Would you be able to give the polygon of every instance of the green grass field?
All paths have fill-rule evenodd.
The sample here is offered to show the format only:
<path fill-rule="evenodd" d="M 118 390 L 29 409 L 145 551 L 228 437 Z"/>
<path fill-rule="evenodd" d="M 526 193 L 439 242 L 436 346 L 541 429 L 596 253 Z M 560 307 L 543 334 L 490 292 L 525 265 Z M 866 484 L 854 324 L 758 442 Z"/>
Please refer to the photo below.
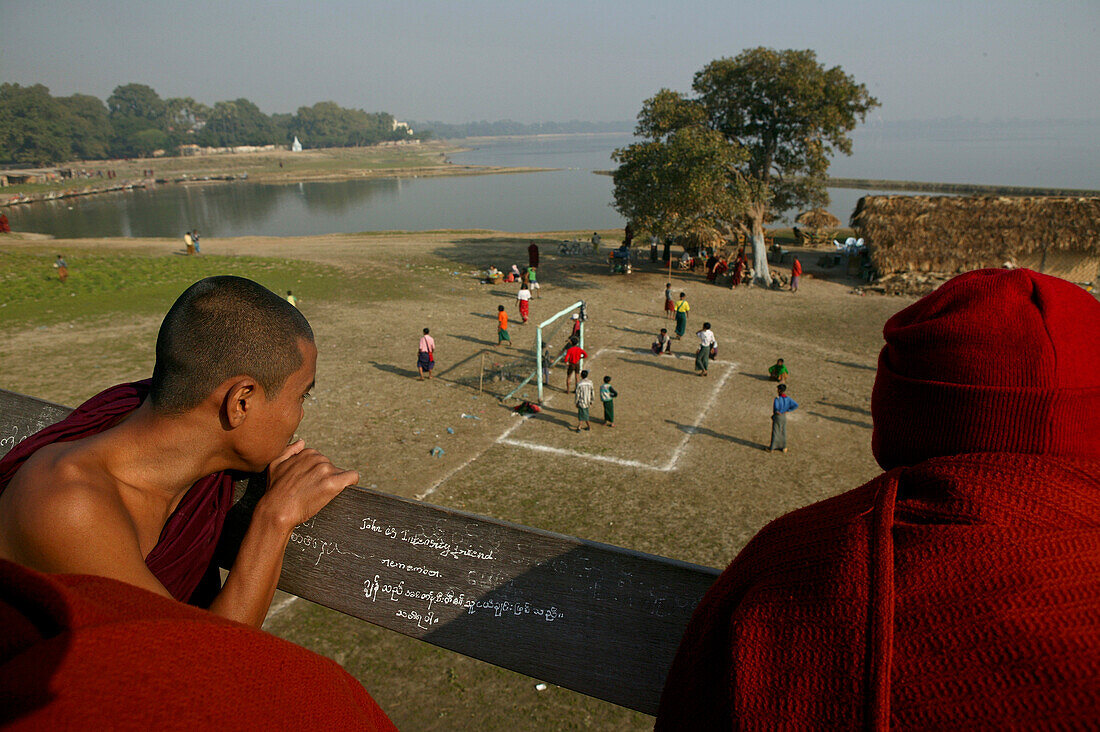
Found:
<path fill-rule="evenodd" d="M 0 251 L 0 330 L 50 324 L 118 312 L 136 315 L 163 314 L 183 289 L 203 277 L 219 274 L 230 274 L 249 277 L 280 293 L 292 289 L 306 299 L 328 299 L 337 285 L 336 268 L 308 262 L 263 257 L 202 255 L 189 257 L 160 252 L 146 254 L 116 253 L 66 248 L 65 258 L 69 268 L 69 278 L 62 285 L 53 266 L 55 255 L 47 252 L 40 253 Z"/>

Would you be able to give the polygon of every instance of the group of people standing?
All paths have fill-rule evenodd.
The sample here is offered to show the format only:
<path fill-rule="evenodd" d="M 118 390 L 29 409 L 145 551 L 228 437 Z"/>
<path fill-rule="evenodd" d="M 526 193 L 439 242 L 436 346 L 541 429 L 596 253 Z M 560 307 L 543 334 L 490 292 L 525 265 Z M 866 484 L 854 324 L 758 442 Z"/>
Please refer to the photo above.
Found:
<path fill-rule="evenodd" d="M 730 278 L 730 288 L 735 288 L 741 284 L 743 278 L 749 269 L 748 260 L 745 253 L 745 247 L 741 246 L 735 259 L 730 256 L 720 257 L 713 250 L 705 262 L 706 279 L 711 282 L 717 282 L 718 277 L 728 273 Z"/>
<path fill-rule="evenodd" d="M 184 233 L 184 240 L 186 251 L 188 255 L 201 253 L 199 229 L 194 229 Z"/>
<path fill-rule="evenodd" d="M 797 402 L 786 394 L 787 388 L 786 382 L 789 372 L 782 359 L 778 359 L 777 364 L 769 368 L 769 378 L 778 382 L 777 395 L 773 401 L 771 439 L 767 451 L 787 452 L 786 435 L 786 415 L 798 408 Z M 661 328 L 656 340 L 651 345 L 652 352 L 657 355 L 670 355 L 672 339 L 680 340 L 686 332 L 687 320 L 690 307 L 685 292 L 679 292 L 679 300 L 673 301 L 671 283 L 666 283 L 664 295 L 664 311 L 666 319 L 675 316 L 675 336 L 670 336 L 666 328 Z M 718 342 L 710 322 L 704 322 L 702 328 L 695 333 L 700 342 L 695 357 L 695 372 L 704 377 L 708 375 L 710 361 L 717 357 Z M 797 291 L 797 280 L 792 276 L 792 287 Z"/>

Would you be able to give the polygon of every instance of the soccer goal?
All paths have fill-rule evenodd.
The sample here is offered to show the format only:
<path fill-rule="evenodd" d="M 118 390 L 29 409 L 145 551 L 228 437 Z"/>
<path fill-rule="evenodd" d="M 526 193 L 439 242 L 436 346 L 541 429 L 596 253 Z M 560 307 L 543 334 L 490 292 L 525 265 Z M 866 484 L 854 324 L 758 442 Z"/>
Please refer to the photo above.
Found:
<path fill-rule="evenodd" d="M 535 354 L 535 370 L 510 392 L 500 399 L 505 400 L 513 397 L 533 380 L 537 385 L 537 401 L 542 404 L 544 387 L 544 375 L 564 357 L 569 338 L 575 333 L 578 337 L 578 343 L 583 349 L 584 343 L 584 329 L 587 318 L 587 307 L 585 301 L 578 301 L 539 324 L 536 331 Z"/>

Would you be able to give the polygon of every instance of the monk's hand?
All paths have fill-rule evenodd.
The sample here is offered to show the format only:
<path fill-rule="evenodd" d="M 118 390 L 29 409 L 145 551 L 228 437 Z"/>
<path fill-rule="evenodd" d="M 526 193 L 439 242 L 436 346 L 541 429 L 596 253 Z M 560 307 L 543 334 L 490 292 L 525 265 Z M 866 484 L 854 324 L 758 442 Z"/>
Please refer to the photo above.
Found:
<path fill-rule="evenodd" d="M 265 510 L 270 512 L 274 519 L 288 530 L 312 517 L 345 488 L 359 481 L 359 472 L 339 468 L 317 450 L 305 447 L 303 441 L 299 440 L 287 447 L 282 454 L 268 466 L 268 489 L 261 502 Z"/>

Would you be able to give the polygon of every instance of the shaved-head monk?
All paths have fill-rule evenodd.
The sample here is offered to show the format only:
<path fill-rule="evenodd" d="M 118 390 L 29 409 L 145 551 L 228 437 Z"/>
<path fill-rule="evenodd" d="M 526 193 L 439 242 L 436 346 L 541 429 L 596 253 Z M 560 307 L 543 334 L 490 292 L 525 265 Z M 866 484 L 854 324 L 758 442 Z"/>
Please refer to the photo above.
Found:
<path fill-rule="evenodd" d="M 657 718 L 656 729 L 1093 729 L 1100 718 L 1100 302 L 1075 284 L 1026 270 L 980 270 L 957 277 L 887 321 L 872 399 L 872 451 L 885 473 L 856 489 L 781 517 L 757 534 L 715 583 L 694 613 L 668 677 Z"/>
<path fill-rule="evenodd" d="M 218 615 L 257 627 L 264 620 L 281 570 L 283 554 L 293 528 L 311 517 L 346 487 L 358 481 L 358 473 L 337 468 L 321 454 L 292 439 L 303 416 L 303 404 L 313 386 L 317 354 L 311 327 L 298 309 L 252 280 L 220 275 L 196 282 L 179 297 L 164 319 L 156 342 L 156 362 L 151 380 L 113 387 L 89 400 L 66 419 L 23 441 L 0 461 L 0 557 L 51 574 L 86 574 L 115 579 L 163 595 L 207 607 Z M 268 490 L 259 502 L 225 585 L 219 588 L 213 554 L 231 498 L 232 484 L 226 470 L 256 472 L 268 470 Z"/>

